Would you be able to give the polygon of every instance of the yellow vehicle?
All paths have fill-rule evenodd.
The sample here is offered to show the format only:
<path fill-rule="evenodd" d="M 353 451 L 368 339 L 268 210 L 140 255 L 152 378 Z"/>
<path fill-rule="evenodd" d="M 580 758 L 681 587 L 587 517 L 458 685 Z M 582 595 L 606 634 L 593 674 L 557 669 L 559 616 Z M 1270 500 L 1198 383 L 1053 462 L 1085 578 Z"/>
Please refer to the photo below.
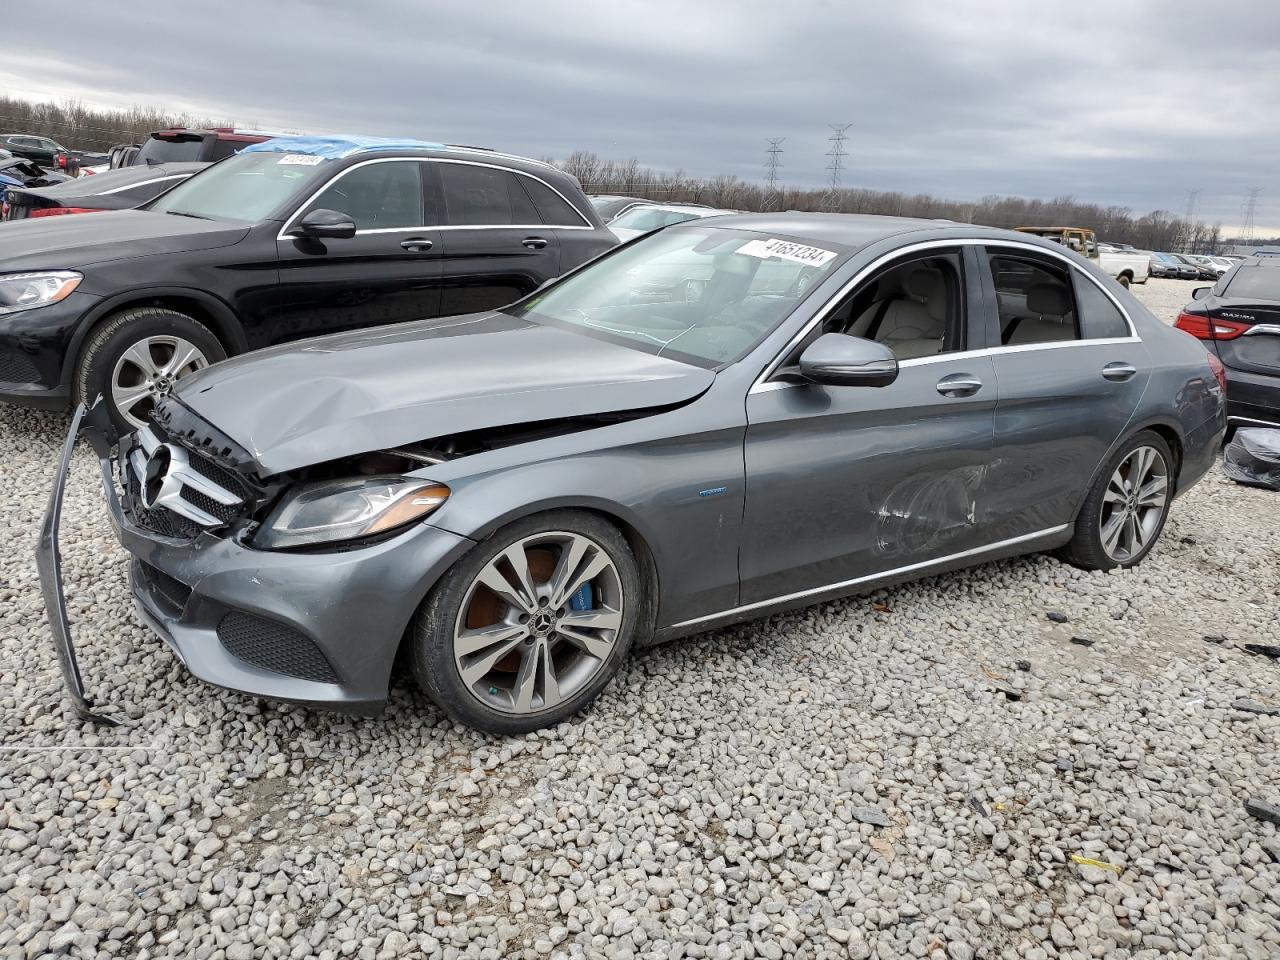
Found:
<path fill-rule="evenodd" d="M 1057 242 L 1094 261 L 1099 259 L 1098 247 L 1094 231 L 1090 228 L 1072 227 L 1024 227 L 1016 228 L 1018 232 L 1027 232 Z"/>

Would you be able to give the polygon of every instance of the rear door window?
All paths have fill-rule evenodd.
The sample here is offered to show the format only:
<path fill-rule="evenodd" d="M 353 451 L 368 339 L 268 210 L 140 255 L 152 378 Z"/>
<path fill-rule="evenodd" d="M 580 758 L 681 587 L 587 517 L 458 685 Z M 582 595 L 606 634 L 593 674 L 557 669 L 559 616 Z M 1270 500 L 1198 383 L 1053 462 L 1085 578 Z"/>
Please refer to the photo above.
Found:
<path fill-rule="evenodd" d="M 506 170 L 469 164 L 439 162 L 437 166 L 441 180 L 447 224 L 455 226 L 492 226 L 535 225 L 543 222 L 529 195 L 517 180 L 517 175 Z"/>
<path fill-rule="evenodd" d="M 1017 346 L 1068 341 L 1079 339 L 1075 301 L 1066 268 L 1032 256 L 989 250 L 988 258 L 997 299 L 1002 345 Z"/>

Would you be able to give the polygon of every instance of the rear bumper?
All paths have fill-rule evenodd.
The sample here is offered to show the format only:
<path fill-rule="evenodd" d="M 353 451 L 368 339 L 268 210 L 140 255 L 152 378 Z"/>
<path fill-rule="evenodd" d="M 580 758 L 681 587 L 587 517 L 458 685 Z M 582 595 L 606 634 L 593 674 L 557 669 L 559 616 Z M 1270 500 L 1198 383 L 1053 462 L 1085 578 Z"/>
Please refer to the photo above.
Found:
<path fill-rule="evenodd" d="M 1227 415 L 1234 424 L 1273 425 L 1280 426 L 1280 376 L 1275 376 L 1246 372 L 1227 366 Z"/>
<path fill-rule="evenodd" d="M 285 553 L 252 549 L 235 540 L 202 533 L 191 541 L 162 536 L 136 523 L 115 489 L 116 458 L 98 423 L 86 428 L 99 454 L 108 513 L 114 533 L 131 556 L 130 586 L 141 619 L 161 637 L 195 677 L 233 691 L 359 713 L 374 713 L 386 700 L 391 668 L 403 634 L 422 597 L 445 570 L 473 544 L 469 539 L 423 524 L 375 546 L 338 553 Z M 99 719 L 80 679 L 62 597 L 60 561 L 56 547 L 58 516 L 70 453 L 80 421 L 79 407 L 54 490 L 39 553 L 42 586 L 67 685 L 81 717 Z"/>

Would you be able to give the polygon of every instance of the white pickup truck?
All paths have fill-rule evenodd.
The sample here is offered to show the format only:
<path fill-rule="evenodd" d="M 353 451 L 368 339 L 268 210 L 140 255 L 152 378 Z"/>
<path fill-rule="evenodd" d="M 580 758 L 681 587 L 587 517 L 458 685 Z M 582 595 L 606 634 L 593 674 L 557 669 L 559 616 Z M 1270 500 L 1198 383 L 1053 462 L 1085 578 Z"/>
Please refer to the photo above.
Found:
<path fill-rule="evenodd" d="M 1099 266 L 1103 271 L 1116 278 L 1122 285 L 1127 286 L 1133 283 L 1143 284 L 1150 276 L 1151 252 L 1116 247 L 1108 244 L 1097 244 Z"/>
<path fill-rule="evenodd" d="M 1127 287 L 1132 283 L 1146 283 L 1150 273 L 1150 252 L 1123 249 L 1107 244 L 1098 244 L 1093 229 L 1077 227 L 1019 227 L 1017 231 L 1030 233 L 1055 241 L 1098 263 L 1101 269 L 1118 280 L 1120 284 Z"/>

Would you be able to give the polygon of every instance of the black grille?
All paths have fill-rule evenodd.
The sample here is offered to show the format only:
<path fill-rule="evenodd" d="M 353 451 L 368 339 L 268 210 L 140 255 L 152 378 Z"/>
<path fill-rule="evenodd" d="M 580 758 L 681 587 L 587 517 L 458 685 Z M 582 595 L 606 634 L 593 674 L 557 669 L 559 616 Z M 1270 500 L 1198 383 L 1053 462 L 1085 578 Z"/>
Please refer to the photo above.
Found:
<path fill-rule="evenodd" d="M 225 524 L 236 518 L 243 509 L 243 504 L 233 505 L 225 505 L 198 491 L 189 486 L 183 485 L 179 497 Z"/>
<path fill-rule="evenodd" d="M 31 360 L 26 355 L 18 353 L 0 352 L 0 381 L 12 383 L 30 383 L 39 380 L 39 374 Z"/>
<path fill-rule="evenodd" d="M 170 575 L 143 561 L 141 565 L 144 577 L 164 599 L 181 612 L 191 594 L 191 588 Z"/>
<path fill-rule="evenodd" d="M 249 498 L 247 489 L 236 473 L 216 463 L 204 455 L 195 451 L 190 451 L 189 459 L 190 465 L 195 471 L 219 486 L 244 500 Z"/>
<path fill-rule="evenodd" d="M 130 468 L 126 473 L 128 481 L 127 504 L 134 521 L 143 527 L 163 536 L 181 539 L 194 539 L 203 528 L 188 519 L 163 508 L 149 509 L 144 506 L 141 499 L 139 480 Z"/>
<path fill-rule="evenodd" d="M 223 617 L 217 627 L 217 634 L 221 643 L 230 653 L 251 664 L 273 672 L 318 682 L 337 682 L 337 677 L 324 655 L 310 639 L 292 628 L 268 619 L 239 611 L 231 611 Z"/>

